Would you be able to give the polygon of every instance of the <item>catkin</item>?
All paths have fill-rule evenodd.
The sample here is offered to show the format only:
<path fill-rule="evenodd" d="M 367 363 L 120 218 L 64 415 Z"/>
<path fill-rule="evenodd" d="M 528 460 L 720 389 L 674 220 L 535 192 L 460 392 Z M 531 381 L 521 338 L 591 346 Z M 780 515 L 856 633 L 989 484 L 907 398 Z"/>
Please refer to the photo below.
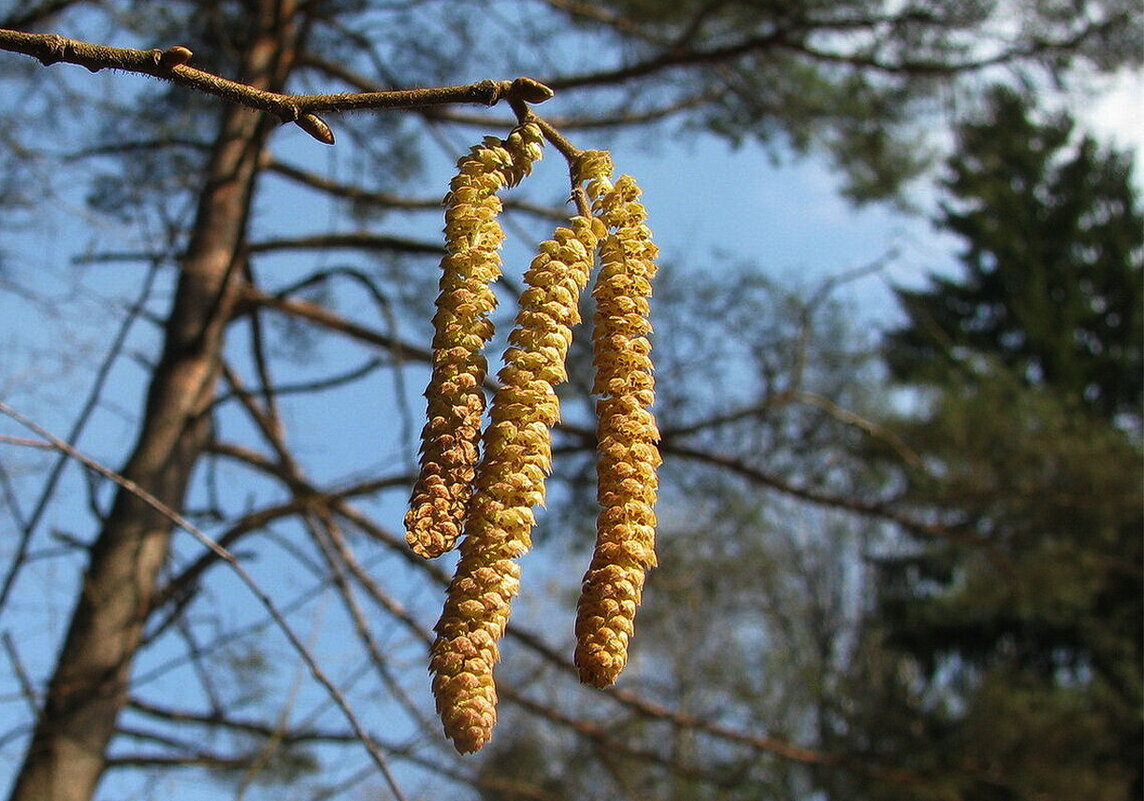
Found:
<path fill-rule="evenodd" d="M 579 321 L 578 300 L 588 280 L 598 240 L 606 233 L 599 220 L 578 216 L 541 245 L 525 276 L 525 289 L 491 410 L 491 421 L 484 435 L 484 454 L 478 470 L 455 575 L 450 585 L 430 657 L 434 693 L 446 734 L 462 754 L 480 749 L 490 738 L 496 718 L 496 693 L 492 670 L 499 657 L 499 643 L 508 621 L 511 599 L 518 593 L 520 569 L 516 560 L 530 548 L 535 506 L 545 501 L 544 480 L 551 467 L 550 429 L 560 418 L 555 386 L 566 379 L 565 360 L 571 340 L 571 328 Z M 593 161 L 588 167 L 601 170 L 608 165 Z M 597 176 L 581 171 L 581 180 Z"/>
<path fill-rule="evenodd" d="M 602 181 L 587 188 L 594 201 L 594 212 L 612 232 L 601 244 L 601 270 L 593 291 L 596 304 L 593 335 L 595 374 L 593 392 L 601 396 L 597 404 L 598 466 L 598 501 L 602 508 L 597 521 L 597 538 L 591 564 L 585 575 L 577 611 L 575 663 L 582 681 L 601 688 L 614 682 L 627 662 L 628 648 L 647 570 L 655 565 L 654 540 L 659 436 L 650 407 L 655 399 L 650 350 L 649 300 L 657 256 L 635 180 L 622 175 L 613 187 Z"/>
<path fill-rule="evenodd" d="M 434 324 L 432 373 L 426 393 L 428 400 L 427 422 L 422 433 L 420 471 L 405 520 L 407 542 L 416 553 L 432 558 L 453 548 L 461 530 L 471 496 L 485 402 L 482 386 L 488 368 L 481 351 L 494 332 L 488 316 L 497 302 L 490 286 L 500 275 L 500 248 L 504 235 L 497 218 L 502 206 L 496 192 L 519 182 L 541 156 L 542 135 L 535 123 L 518 126 L 505 141 L 489 136 L 461 159 L 445 200 L 445 252 Z"/>

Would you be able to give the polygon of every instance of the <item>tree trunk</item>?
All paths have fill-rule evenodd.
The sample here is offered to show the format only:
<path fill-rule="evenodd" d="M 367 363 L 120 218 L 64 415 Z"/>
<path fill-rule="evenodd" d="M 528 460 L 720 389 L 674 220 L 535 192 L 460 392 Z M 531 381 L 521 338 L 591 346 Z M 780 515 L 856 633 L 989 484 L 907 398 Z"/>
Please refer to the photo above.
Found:
<path fill-rule="evenodd" d="M 273 121 L 241 108 L 227 107 L 221 117 L 220 131 L 208 163 L 193 229 L 166 327 L 163 353 L 152 377 L 138 440 L 122 474 L 173 509 L 181 510 L 192 472 L 210 435 L 209 409 L 215 396 L 224 336 L 240 286 L 246 223 L 260 156 Z M 159 571 L 167 557 L 172 529 L 170 522 L 122 488 L 90 552 L 90 562 L 27 754 L 9 801 L 81 801 L 91 798 L 106 766 L 106 750 L 116 730 L 118 716 L 127 699 L 131 669 L 151 605 Z M 274 88 L 283 84 L 295 51 L 292 0 L 258 0 L 251 14 L 252 34 L 242 65 L 243 80 L 260 88 Z"/>

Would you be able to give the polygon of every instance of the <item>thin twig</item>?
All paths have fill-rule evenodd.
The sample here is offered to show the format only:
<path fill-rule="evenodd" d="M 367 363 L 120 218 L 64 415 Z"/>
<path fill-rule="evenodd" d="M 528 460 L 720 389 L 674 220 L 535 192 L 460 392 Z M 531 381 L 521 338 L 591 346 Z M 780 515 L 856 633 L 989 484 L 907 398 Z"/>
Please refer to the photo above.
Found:
<path fill-rule="evenodd" d="M 35 688 L 20 658 L 14 641 L 10 633 L 5 631 L 0 639 L 11 663 L 13 672 L 21 688 L 21 692 L 28 704 L 34 717 L 38 716 L 39 713 Z"/>
<path fill-rule="evenodd" d="M 140 315 L 144 311 L 146 302 L 150 296 L 160 268 L 158 261 L 154 261 L 144 277 L 140 291 L 134 303 L 130 306 L 95 375 L 87 397 L 67 436 L 68 443 L 76 443 L 102 398 L 102 392 L 112 369 L 120 357 L 128 335 Z M 53 495 L 67 461 L 67 456 L 61 453 L 57 461 L 51 466 L 33 510 L 27 521 L 22 526 L 16 552 L 0 585 L 0 615 L 5 607 L 18 575 L 26 559 L 33 535 Z"/>
<path fill-rule="evenodd" d="M 307 95 L 289 95 L 255 88 L 187 65 L 194 54 L 184 46 L 146 50 L 113 47 L 85 42 L 53 34 L 28 33 L 0 28 L 0 49 L 32 56 L 46 66 L 62 62 L 80 65 L 93 72 L 110 69 L 147 75 L 217 96 L 242 106 L 275 114 L 285 122 L 295 123 L 314 138 L 327 144 L 334 144 L 333 134 L 317 112 L 413 108 L 456 103 L 471 103 L 492 106 L 503 100 L 538 103 L 553 97 L 552 90 L 534 79 L 522 77 L 511 80 L 488 80 L 462 85 L 387 91 Z"/>
<path fill-rule="evenodd" d="M 250 243 L 247 248 L 249 253 L 262 253 L 286 250 L 328 250 L 337 248 L 386 251 L 429 255 L 440 257 L 445 252 L 441 244 L 388 235 L 382 235 L 364 231 L 360 232 L 283 238 Z"/>
<path fill-rule="evenodd" d="M 299 184 L 324 193 L 353 202 L 385 209 L 394 209 L 402 211 L 431 211 L 439 214 L 442 207 L 441 197 L 410 198 L 384 192 L 367 190 L 351 184 L 341 183 L 282 161 L 271 159 L 266 164 L 266 169 Z M 559 209 L 514 198 L 502 198 L 502 205 L 507 210 L 518 210 L 546 219 L 562 221 L 568 216 Z"/>
<path fill-rule="evenodd" d="M 338 689 L 326 675 L 269 596 L 231 553 L 181 515 L 135 483 L 77 450 L 4 402 L 0 400 L 0 412 L 22 425 L 91 471 L 114 482 L 124 490 L 145 503 L 174 525 L 190 534 L 218 558 L 226 562 L 270 615 L 309 669 L 312 676 L 326 691 L 337 705 L 378 768 L 398 801 L 406 800 L 391 771 L 388 762 Z"/>

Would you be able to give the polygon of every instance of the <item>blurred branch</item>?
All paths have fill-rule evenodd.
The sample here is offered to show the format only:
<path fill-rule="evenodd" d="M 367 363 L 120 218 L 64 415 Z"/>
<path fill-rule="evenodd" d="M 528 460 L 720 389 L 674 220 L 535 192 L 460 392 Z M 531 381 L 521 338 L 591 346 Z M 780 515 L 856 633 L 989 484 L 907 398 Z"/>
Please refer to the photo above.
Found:
<path fill-rule="evenodd" d="M 610 27 L 631 36 L 660 44 L 666 44 L 667 40 L 656 36 L 636 21 L 612 9 L 579 0 L 540 0 L 544 4 L 581 20 Z"/>
<path fill-rule="evenodd" d="M 765 35 L 750 37 L 733 44 L 704 50 L 685 48 L 666 49 L 651 57 L 625 66 L 572 76 L 551 78 L 548 85 L 555 89 L 569 89 L 598 86 L 610 86 L 649 76 L 677 67 L 698 64 L 725 62 L 753 52 L 763 51 L 775 46 L 787 33 L 773 30 Z"/>
<path fill-rule="evenodd" d="M 33 718 L 39 714 L 37 696 L 35 687 L 25 668 L 16 648 L 16 644 L 10 632 L 5 631 L 0 640 L 11 664 L 13 673 L 20 687 L 21 694 L 29 705 Z"/>
<path fill-rule="evenodd" d="M 1022 60 L 1044 58 L 1055 53 L 1072 54 L 1088 41 L 1124 26 L 1134 25 L 1132 9 L 1099 21 L 1088 21 L 1080 29 L 1055 39 L 1033 37 L 1013 43 L 1005 42 L 996 51 L 976 56 L 963 55 L 967 51 L 949 45 L 941 54 L 949 58 L 915 56 L 915 52 L 905 48 L 896 60 L 883 60 L 871 54 L 871 46 L 880 42 L 854 44 L 851 51 L 821 49 L 809 43 L 813 35 L 840 47 L 855 42 L 854 32 L 892 29 L 903 24 L 923 25 L 936 33 L 949 33 L 972 27 L 971 22 L 927 12 L 919 12 L 908 6 L 890 13 L 832 16 L 830 10 L 822 17 L 782 15 L 768 31 L 729 43 L 705 47 L 695 41 L 708 9 L 702 9 L 675 41 L 658 45 L 657 51 L 641 60 L 613 68 L 544 80 L 544 84 L 556 90 L 598 86 L 611 86 L 654 75 L 673 68 L 704 64 L 725 66 L 745 56 L 758 56 L 770 50 L 787 50 L 825 65 L 842 65 L 886 74 L 933 78 L 978 71 Z M 656 23 L 644 24 L 575 0 L 543 0 L 569 14 L 620 30 L 624 35 L 654 41 L 648 30 Z"/>
<path fill-rule="evenodd" d="M 154 260 L 146 273 L 136 300 L 129 308 L 95 374 L 86 398 L 66 437 L 66 441 L 71 444 L 76 443 L 102 399 L 103 390 L 112 368 L 122 354 L 126 339 L 136 320 L 145 309 L 159 271 L 159 264 Z M 5 606 L 26 558 L 35 531 L 53 496 L 63 470 L 68 461 L 68 454 L 60 452 L 55 462 L 48 471 L 39 496 L 28 519 L 21 524 L 20 537 L 14 554 L 0 585 L 0 614 Z"/>
<path fill-rule="evenodd" d="M 266 163 L 266 169 L 302 185 L 335 197 L 384 209 L 441 211 L 442 203 L 441 198 L 408 198 L 384 192 L 366 190 L 354 185 L 337 182 L 278 160 L 272 159 Z M 568 214 L 561 210 L 512 198 L 505 198 L 502 202 L 505 209 L 515 209 L 548 219 L 562 222 L 567 220 Z"/>
<path fill-rule="evenodd" d="M 0 18 L 0 28 L 7 28 L 20 29 L 30 27 L 41 22 L 71 6 L 78 4 L 80 0 L 48 0 L 38 6 L 26 4 L 19 12 L 4 18 Z"/>
<path fill-rule="evenodd" d="M 288 250 L 311 250 L 352 249 L 430 255 L 440 257 L 443 253 L 443 247 L 438 244 L 392 236 L 375 234 L 367 232 L 320 235 L 278 239 L 250 243 L 247 249 L 249 253 L 261 253 Z"/>
<path fill-rule="evenodd" d="M 420 628 L 406 609 L 383 593 L 358 563 L 347 543 L 335 517 L 327 509 L 313 515 L 317 519 L 308 527 L 329 569 L 333 584 L 352 623 L 355 633 L 365 649 L 370 662 L 383 684 L 412 720 L 416 720 L 423 735 L 430 735 L 435 729 L 434 721 L 423 714 L 398 682 L 385 655 L 369 627 L 365 613 L 355 595 L 350 578 L 368 583 L 367 592 L 382 603 L 387 612 L 402 621 L 405 625 Z"/>
<path fill-rule="evenodd" d="M 348 579 L 346 568 L 356 563 L 342 535 L 339 525 L 328 507 L 310 507 L 299 514 L 326 564 L 333 586 L 338 593 L 359 639 L 365 648 L 370 662 L 384 683 L 413 719 L 418 720 L 426 733 L 432 732 L 432 724 L 420 715 L 416 706 L 406 695 L 394 677 L 382 650 L 374 638 Z M 313 489 L 293 457 L 285 439 L 284 430 L 272 400 L 273 393 L 264 407 L 259 407 L 250 394 L 244 390 L 239 375 L 224 363 L 224 376 L 240 399 L 249 416 L 279 457 L 278 471 L 291 493 L 297 496 L 310 493 Z M 395 603 L 386 605 L 387 611 L 408 625 L 413 625 L 420 631 L 404 609 Z M 259 373 L 268 388 L 270 379 L 259 355 L 262 344 L 260 337 L 254 337 L 252 342 L 259 365 Z M 353 574 L 360 579 L 366 574 L 358 568 Z"/>
<path fill-rule="evenodd" d="M 949 62 L 932 59 L 905 59 L 895 62 L 884 61 L 868 54 L 831 52 L 813 47 L 803 41 L 780 41 L 777 46 L 803 54 L 817 61 L 839 64 L 895 75 L 942 77 L 964 72 L 974 72 L 1024 59 L 1041 58 L 1054 53 L 1073 53 L 1088 40 L 1120 26 L 1134 24 L 1130 17 L 1130 11 L 1102 22 L 1088 25 L 1067 38 L 1053 40 L 1036 38 L 1021 46 L 1012 46 L 987 56 Z"/>
<path fill-rule="evenodd" d="M 660 442 L 660 449 L 664 453 L 722 468 L 753 482 L 781 492 L 787 495 L 823 506 L 857 513 L 894 523 L 920 537 L 943 539 L 980 548 L 1001 559 L 995 548 L 986 538 L 939 523 L 929 523 L 914 519 L 892 508 L 892 501 L 871 502 L 824 492 L 810 487 L 800 487 L 775 474 L 765 472 L 734 457 L 712 453 L 670 441 Z"/>
<path fill-rule="evenodd" d="M 265 169 L 284 177 L 296 183 L 338 198 L 386 209 L 411 210 L 433 210 L 438 211 L 443 207 L 440 198 L 408 198 L 385 192 L 367 190 L 355 185 L 342 183 L 327 178 L 317 173 L 305 170 L 269 156 L 264 165 Z"/>
<path fill-rule="evenodd" d="M 677 756 L 667 756 L 653 749 L 636 747 L 615 736 L 613 727 L 569 715 L 553 707 L 530 698 L 512 687 L 498 686 L 498 693 L 505 699 L 545 719 L 569 729 L 593 743 L 612 752 L 655 764 L 674 774 L 687 778 L 701 780 L 717 787 L 731 787 L 738 784 L 738 778 L 718 768 L 707 769 L 685 762 Z"/>
<path fill-rule="evenodd" d="M 313 729 L 282 730 L 278 725 L 271 725 L 257 721 L 235 718 L 218 711 L 204 713 L 164 706 L 133 697 L 128 702 L 127 707 L 152 718 L 172 722 L 187 722 L 209 727 L 219 727 L 267 738 L 278 735 L 283 741 L 291 744 L 306 742 L 353 742 L 356 738 L 352 732 L 328 731 Z"/>
<path fill-rule="evenodd" d="M 413 476 L 402 475 L 394 477 L 371 479 L 337 490 L 322 491 L 310 486 L 310 491 L 296 495 L 286 502 L 251 512 L 236 520 L 216 539 L 222 547 L 230 547 L 246 534 L 262 529 L 274 521 L 302 513 L 308 509 L 332 505 L 339 500 L 371 494 L 383 489 L 404 488 L 412 484 Z M 206 570 L 218 562 L 220 558 L 217 553 L 211 551 L 201 555 L 155 594 L 153 608 L 158 608 L 176 598 L 181 590 L 198 581 Z M 282 478 L 273 464 L 246 449 L 216 443 L 209 448 L 212 453 L 228 455 L 253 467 L 261 463 L 265 471 Z"/>
<path fill-rule="evenodd" d="M 290 383 L 282 382 L 277 382 L 269 390 L 274 396 L 279 398 L 290 395 L 307 395 L 313 393 L 337 388 L 358 381 L 391 363 L 379 358 L 373 357 L 358 366 L 327 377 Z M 229 392 L 218 396 L 217 403 L 221 404 L 235 397 Z"/>
<path fill-rule="evenodd" d="M 643 698 L 632 692 L 613 687 L 605 690 L 604 694 L 643 717 L 663 721 L 683 729 L 703 732 L 710 736 L 794 761 L 809 764 L 833 764 L 870 774 L 876 771 L 839 755 L 826 753 L 763 735 L 744 731 L 674 710 Z M 523 695 L 510 687 L 502 686 L 499 691 L 506 700 L 606 747 L 639 759 L 659 764 L 681 775 L 708 781 L 718 781 L 720 777 L 693 766 L 678 764 L 654 751 L 635 748 L 613 738 L 607 729 L 596 724 L 567 714 L 554 707 Z M 407 548 L 403 539 L 381 529 L 376 523 L 346 502 L 347 498 L 330 495 L 323 506 L 396 554 L 405 557 L 409 564 L 429 575 L 440 586 L 447 584 L 448 578 L 438 565 L 417 557 Z M 348 572 L 341 581 L 351 577 L 364 588 L 369 596 L 428 647 L 432 636 L 405 608 L 389 597 L 358 563 L 344 541 L 336 537 L 327 541 L 326 546 Z M 537 635 L 514 624 L 509 627 L 506 636 L 520 642 L 571 679 L 575 679 L 576 672 L 569 660 L 550 647 Z M 295 488 L 310 498 L 316 489 L 307 485 L 302 477 L 294 476 Z M 360 632 L 365 631 L 362 613 L 359 609 L 355 615 Z M 895 780 L 908 781 L 910 777 L 898 776 Z M 264 467 L 272 472 L 271 463 L 264 463 Z M 883 778 L 892 779 L 896 777 L 879 773 Z"/>
<path fill-rule="evenodd" d="M 798 400 L 821 409 L 836 419 L 848 425 L 852 425 L 864 431 L 872 437 L 884 443 L 896 453 L 908 465 L 913 468 L 919 468 L 923 466 L 920 456 L 892 431 L 877 423 L 842 407 L 828 398 L 812 392 L 801 391 L 796 394 Z"/>
<path fill-rule="evenodd" d="M 279 297 L 267 294 L 252 288 L 246 288 L 243 304 L 261 305 L 298 318 L 307 320 L 365 343 L 391 350 L 400 350 L 404 357 L 428 363 L 432 360 L 432 353 L 428 349 L 404 342 L 397 338 L 347 319 L 321 305 L 300 299 Z"/>
<path fill-rule="evenodd" d="M 107 770 L 148 767 L 201 767 L 219 769 L 237 769 L 244 768 L 251 764 L 256 755 L 238 756 L 222 755 L 199 750 L 195 753 L 183 756 L 176 756 L 164 754 L 128 754 L 107 757 L 105 761 Z M 118 733 L 140 739 L 146 739 L 146 732 L 139 732 L 128 729 L 120 729 Z"/>

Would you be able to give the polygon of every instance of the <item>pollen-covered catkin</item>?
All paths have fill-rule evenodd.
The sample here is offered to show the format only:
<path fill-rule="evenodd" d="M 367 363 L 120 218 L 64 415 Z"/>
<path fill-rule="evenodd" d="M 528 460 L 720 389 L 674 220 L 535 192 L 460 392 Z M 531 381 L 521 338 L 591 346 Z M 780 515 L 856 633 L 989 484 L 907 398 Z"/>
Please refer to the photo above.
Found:
<path fill-rule="evenodd" d="M 634 179 L 622 175 L 613 187 L 603 183 L 590 187 L 596 215 L 613 231 L 601 244 L 601 270 L 593 292 L 596 303 L 593 338 L 596 374 L 593 391 L 602 397 L 597 404 L 598 432 L 598 500 L 602 508 L 597 523 L 597 538 L 592 561 L 584 579 L 577 612 L 575 661 L 582 681 L 602 688 L 614 682 L 627 662 L 628 648 L 647 570 L 656 564 L 654 544 L 659 435 L 650 407 L 655 399 L 650 350 L 649 301 L 657 251 L 645 222 L 646 216 Z"/>
<path fill-rule="evenodd" d="M 564 363 L 571 340 L 571 327 L 579 322 L 578 301 L 588 279 L 599 237 L 606 233 L 598 219 L 574 217 L 568 227 L 558 228 L 552 239 L 542 243 L 526 274 L 516 328 L 512 331 L 484 439 L 484 455 L 478 469 L 456 573 L 450 585 L 430 657 L 434 693 L 446 734 L 461 753 L 478 750 L 489 740 L 497 716 L 493 668 L 499 657 L 498 643 L 507 625 L 511 600 L 518 592 L 520 569 L 516 561 L 530 546 L 534 519 L 533 507 L 544 502 L 544 480 L 551 467 L 550 429 L 560 418 L 555 386 L 566 378 Z"/>
<path fill-rule="evenodd" d="M 497 302 L 490 286 L 500 275 L 499 249 L 505 236 L 497 220 L 502 205 L 496 193 L 503 187 L 515 185 L 530 171 L 532 163 L 541 157 L 542 135 L 534 123 L 516 127 L 505 141 L 489 136 L 460 160 L 445 201 L 445 252 L 434 324 L 432 373 L 426 393 L 428 400 L 427 422 L 422 433 L 420 471 L 405 520 L 407 540 L 415 553 L 432 558 L 455 547 L 470 500 L 485 405 L 482 386 L 487 370 L 482 350 L 494 331 L 488 316 Z"/>

